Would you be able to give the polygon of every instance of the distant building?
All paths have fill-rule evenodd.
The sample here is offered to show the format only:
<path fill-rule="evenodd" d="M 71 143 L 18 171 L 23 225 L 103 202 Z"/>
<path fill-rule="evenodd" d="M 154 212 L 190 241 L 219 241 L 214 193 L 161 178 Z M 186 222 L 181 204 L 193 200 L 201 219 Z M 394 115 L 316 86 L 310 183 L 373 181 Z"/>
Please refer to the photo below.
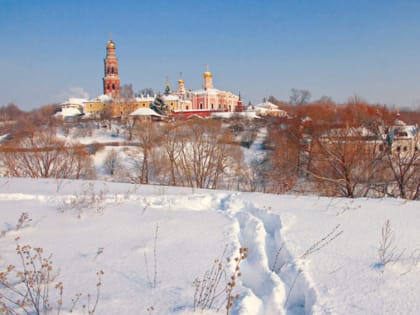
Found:
<path fill-rule="evenodd" d="M 204 83 L 201 89 L 190 91 L 185 89 L 185 83 L 183 79 L 178 79 L 178 90 L 170 93 L 172 95 L 177 96 L 179 100 L 176 106 L 172 108 L 173 114 L 178 117 L 187 117 L 193 115 L 205 116 L 206 117 L 215 112 L 239 112 L 243 111 L 243 107 L 241 97 L 230 92 L 221 90 L 214 88 L 213 81 L 213 76 L 211 72 L 207 70 L 203 75 Z"/>
<path fill-rule="evenodd" d="M 140 108 L 129 114 L 131 120 L 132 119 L 136 119 L 142 121 L 150 121 L 155 120 L 159 121 L 164 119 L 165 117 L 157 113 L 153 110 L 149 108 Z"/>
<path fill-rule="evenodd" d="M 86 100 L 85 99 L 77 98 L 69 98 L 69 99 L 61 104 L 60 103 L 61 109 L 61 114 L 64 119 L 69 118 L 80 116 L 84 113 L 84 102 L 86 102 Z"/>
<path fill-rule="evenodd" d="M 282 110 L 276 105 L 270 102 L 266 101 L 255 106 L 248 106 L 247 111 L 255 111 L 256 114 L 260 116 L 266 116 L 283 117 L 287 117 L 288 115 L 286 111 Z"/>
<path fill-rule="evenodd" d="M 118 60 L 116 56 L 116 49 L 115 44 L 112 40 L 108 40 L 106 47 L 106 57 L 104 60 L 104 68 L 103 89 L 103 93 L 116 99 L 120 98 L 120 80 L 118 66 Z"/>
<path fill-rule="evenodd" d="M 407 155 L 413 154 L 416 151 L 420 150 L 420 131 L 418 125 L 408 125 L 403 121 L 399 119 L 399 114 L 397 114 L 397 117 L 393 123 L 389 128 L 386 139 L 387 142 L 391 151 L 396 154 Z"/>
<path fill-rule="evenodd" d="M 103 115 L 108 113 L 112 113 L 113 107 L 113 99 L 111 96 L 105 95 L 101 95 L 94 99 L 84 102 L 84 114 L 88 116 L 98 116 Z"/>
<path fill-rule="evenodd" d="M 186 90 L 184 81 L 182 78 L 178 80 L 178 89 L 172 92 L 167 81 L 164 95 L 161 96 L 166 106 L 174 117 L 186 118 L 192 115 L 197 115 L 202 117 L 206 117 L 216 112 L 239 112 L 243 111 L 243 107 L 241 97 L 230 92 L 217 89 L 213 87 L 213 74 L 207 70 L 203 75 L 204 81 L 203 88 L 196 90 Z M 95 116 L 107 115 L 114 117 L 127 117 L 136 110 L 142 108 L 149 108 L 157 96 L 143 95 L 130 99 L 124 99 L 120 93 L 120 81 L 118 65 L 118 60 L 116 56 L 116 47 L 114 41 L 108 40 L 106 47 L 106 56 L 104 60 L 103 95 L 91 100 L 84 102 L 83 110 L 86 115 Z"/>

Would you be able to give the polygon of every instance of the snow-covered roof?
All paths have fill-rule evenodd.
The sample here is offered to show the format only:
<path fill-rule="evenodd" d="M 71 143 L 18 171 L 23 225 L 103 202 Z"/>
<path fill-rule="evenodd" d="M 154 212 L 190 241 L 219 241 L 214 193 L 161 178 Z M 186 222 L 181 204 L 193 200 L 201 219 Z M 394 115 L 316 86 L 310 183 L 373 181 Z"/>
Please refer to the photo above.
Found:
<path fill-rule="evenodd" d="M 61 106 L 76 105 L 83 106 L 84 102 L 88 101 L 87 100 L 82 98 L 69 98 L 68 100 L 60 104 Z"/>
<path fill-rule="evenodd" d="M 249 112 L 254 112 L 258 115 L 269 115 L 281 117 L 285 117 L 288 115 L 286 111 L 280 109 L 274 104 L 267 101 L 254 106 L 248 106 L 246 111 Z"/>
<path fill-rule="evenodd" d="M 131 116 L 148 116 L 165 117 L 157 113 L 153 110 L 149 108 L 140 108 L 129 114 Z"/>
<path fill-rule="evenodd" d="M 413 138 L 419 131 L 417 127 L 413 125 L 395 125 L 391 127 L 390 130 L 389 134 L 391 138 L 398 137 L 404 137 Z"/>
<path fill-rule="evenodd" d="M 98 96 L 94 99 L 90 100 L 91 101 L 108 102 L 110 102 L 114 99 L 111 96 L 103 94 L 103 95 Z"/>
<path fill-rule="evenodd" d="M 141 95 L 135 98 L 136 102 L 140 102 L 145 101 L 149 102 L 154 101 L 155 97 L 156 96 L 145 95 L 147 96 Z"/>
<path fill-rule="evenodd" d="M 372 137 L 376 135 L 370 130 L 364 127 L 352 127 L 350 128 L 338 128 L 332 129 L 327 132 L 322 136 L 324 137 Z"/>
<path fill-rule="evenodd" d="M 64 117 L 69 117 L 78 116 L 82 115 L 82 111 L 78 109 L 73 107 L 68 107 L 70 108 L 62 108 L 62 110 L 61 112 Z"/>
<path fill-rule="evenodd" d="M 264 102 L 259 104 L 254 107 L 258 108 L 262 108 L 272 110 L 277 110 L 279 109 L 278 106 L 270 102 L 266 101 Z"/>

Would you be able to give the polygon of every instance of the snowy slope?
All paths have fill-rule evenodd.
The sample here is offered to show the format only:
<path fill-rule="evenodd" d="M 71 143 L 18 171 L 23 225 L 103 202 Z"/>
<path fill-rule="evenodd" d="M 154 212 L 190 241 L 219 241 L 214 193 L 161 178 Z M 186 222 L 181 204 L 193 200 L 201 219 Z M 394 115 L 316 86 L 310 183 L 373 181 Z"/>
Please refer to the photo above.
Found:
<path fill-rule="evenodd" d="M 54 268 L 60 269 L 59 279 L 64 283 L 65 296 L 64 309 L 68 310 L 73 296 L 78 292 L 95 292 L 96 271 L 104 271 L 97 314 L 193 314 L 194 292 L 193 281 L 211 267 L 215 258 L 220 257 L 226 246 L 226 257 L 234 257 L 239 247 L 247 247 L 250 255 L 241 264 L 241 275 L 234 290 L 239 295 L 231 314 L 417 314 L 420 307 L 419 295 L 420 267 L 420 227 L 419 203 L 392 199 L 341 199 L 201 190 L 186 188 L 147 186 L 98 182 L 14 179 L 0 178 L 0 231 L 4 232 L 0 239 L 0 270 L 4 270 L 9 263 L 20 265 L 15 253 L 15 237 L 20 236 L 20 243 L 43 247 L 46 253 L 53 253 Z M 382 225 L 388 218 L 395 233 L 395 251 L 402 254 L 397 260 L 383 267 L 379 265 L 378 250 Z M 15 225 L 22 212 L 26 212 L 32 220 L 16 232 Z M 88 207 L 69 206 L 70 200 L 76 200 Z M 88 197 L 97 196 L 96 202 L 88 204 Z M 214 309 L 206 314 L 217 313 Z"/>

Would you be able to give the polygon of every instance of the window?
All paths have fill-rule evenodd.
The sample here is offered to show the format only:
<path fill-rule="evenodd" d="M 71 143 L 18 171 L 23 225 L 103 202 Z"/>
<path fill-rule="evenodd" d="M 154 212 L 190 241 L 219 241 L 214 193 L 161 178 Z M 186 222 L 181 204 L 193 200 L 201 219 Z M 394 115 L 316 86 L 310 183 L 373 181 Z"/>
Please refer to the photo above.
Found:
<path fill-rule="evenodd" d="M 203 109 L 203 103 L 200 103 L 199 106 L 200 109 Z"/>
<path fill-rule="evenodd" d="M 112 90 L 115 90 L 115 84 L 112 84 Z"/>
<path fill-rule="evenodd" d="M 111 68 L 111 73 L 114 74 L 114 67 Z"/>

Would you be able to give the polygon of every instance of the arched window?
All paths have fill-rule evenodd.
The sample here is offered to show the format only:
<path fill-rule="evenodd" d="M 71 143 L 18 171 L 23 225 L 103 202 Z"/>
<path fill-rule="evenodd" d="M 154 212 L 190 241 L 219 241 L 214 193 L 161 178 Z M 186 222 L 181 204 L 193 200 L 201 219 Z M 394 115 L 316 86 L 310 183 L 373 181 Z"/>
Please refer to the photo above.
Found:
<path fill-rule="evenodd" d="M 112 84 L 112 90 L 115 90 L 115 84 Z"/>
<path fill-rule="evenodd" d="M 107 90 L 110 90 L 110 85 L 108 83 L 107 88 Z"/>
<path fill-rule="evenodd" d="M 203 109 L 203 103 L 200 103 L 199 106 L 200 109 Z"/>
<path fill-rule="evenodd" d="M 114 67 L 111 68 L 111 73 L 114 74 Z"/>

